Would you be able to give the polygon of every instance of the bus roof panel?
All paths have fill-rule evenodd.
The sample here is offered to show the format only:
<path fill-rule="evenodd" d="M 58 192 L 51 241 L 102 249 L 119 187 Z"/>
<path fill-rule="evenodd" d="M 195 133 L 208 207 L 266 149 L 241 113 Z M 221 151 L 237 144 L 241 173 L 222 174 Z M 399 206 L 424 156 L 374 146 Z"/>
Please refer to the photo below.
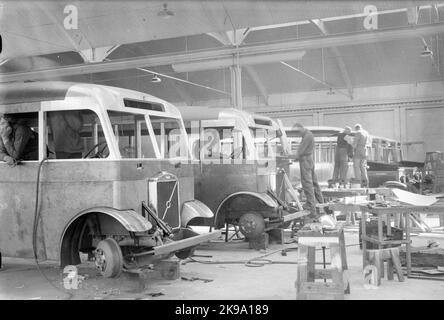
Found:
<path fill-rule="evenodd" d="M 178 107 L 183 117 L 184 121 L 191 121 L 195 120 L 198 121 L 202 120 L 229 119 L 241 119 L 250 127 L 272 127 L 276 129 L 279 127 L 274 120 L 269 117 L 229 107 L 219 107 L 215 108 L 211 107 L 193 106 L 186 106 L 184 107 Z"/>
<path fill-rule="evenodd" d="M 22 103 L 30 103 L 46 101 L 65 100 L 80 98 L 90 98 L 97 101 L 108 109 L 120 110 L 124 107 L 123 100 L 128 99 L 144 102 L 150 102 L 162 105 L 164 111 L 162 111 L 163 115 L 167 117 L 171 117 L 180 118 L 180 114 L 176 107 L 165 101 L 145 93 L 132 90 L 108 86 L 94 84 L 57 81 L 41 81 L 37 82 L 19 82 L 0 84 L 0 105 L 4 105 Z M 140 110 L 148 112 L 154 111 L 141 108 Z M 158 114 L 159 111 L 152 112 Z"/>

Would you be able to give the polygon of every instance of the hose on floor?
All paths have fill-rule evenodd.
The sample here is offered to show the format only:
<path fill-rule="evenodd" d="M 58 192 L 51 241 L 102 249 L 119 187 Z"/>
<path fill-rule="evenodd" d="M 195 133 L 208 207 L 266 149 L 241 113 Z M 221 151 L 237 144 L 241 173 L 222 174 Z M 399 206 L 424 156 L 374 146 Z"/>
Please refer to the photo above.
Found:
<path fill-rule="evenodd" d="M 34 256 L 34 260 L 37 268 L 42 277 L 44 277 L 49 284 L 58 291 L 64 294 L 69 296 L 66 297 L 67 300 L 71 299 L 73 295 L 71 293 L 64 290 L 54 284 L 52 280 L 47 277 L 42 270 L 40 266 L 38 261 L 37 246 L 37 242 L 38 228 L 40 217 L 40 204 L 39 206 L 40 198 L 39 196 L 40 190 L 41 170 L 44 163 L 49 159 L 45 158 L 39 163 L 37 175 L 36 188 L 35 208 L 33 225 L 32 242 Z"/>
<path fill-rule="evenodd" d="M 191 257 L 187 258 L 185 263 L 192 262 L 204 264 L 243 264 L 247 267 L 263 267 L 264 265 L 275 264 L 298 264 L 297 261 L 278 261 L 265 258 L 279 252 L 294 250 L 298 250 L 298 247 L 291 247 L 289 248 L 279 249 L 268 253 L 245 261 L 246 260 L 197 260 Z M 359 246 L 359 242 L 358 244 L 354 244 L 346 245 L 346 247 Z M 318 251 L 322 250 L 322 247 L 315 250 Z M 328 248 L 324 248 L 327 250 Z"/>

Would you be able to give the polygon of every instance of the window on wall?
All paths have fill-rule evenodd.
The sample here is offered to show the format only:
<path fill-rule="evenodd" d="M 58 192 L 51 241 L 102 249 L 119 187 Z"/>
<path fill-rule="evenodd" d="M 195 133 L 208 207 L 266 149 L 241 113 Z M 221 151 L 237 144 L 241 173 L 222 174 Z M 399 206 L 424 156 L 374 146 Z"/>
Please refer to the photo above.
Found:
<path fill-rule="evenodd" d="M 66 110 L 64 111 L 55 111 L 47 112 L 47 140 L 48 158 L 53 159 L 107 158 L 109 155 L 109 150 L 98 115 L 93 110 Z"/>

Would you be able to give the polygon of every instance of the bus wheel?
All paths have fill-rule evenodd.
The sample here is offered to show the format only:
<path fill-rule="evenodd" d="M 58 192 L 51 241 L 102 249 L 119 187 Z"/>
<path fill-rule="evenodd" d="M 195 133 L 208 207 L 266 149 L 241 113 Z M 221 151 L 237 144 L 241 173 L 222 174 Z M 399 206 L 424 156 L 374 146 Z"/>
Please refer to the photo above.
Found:
<path fill-rule="evenodd" d="M 245 237 L 249 239 L 253 239 L 258 237 L 264 232 L 265 228 L 265 223 L 264 218 L 259 213 L 249 212 L 242 215 L 239 220 L 239 227 L 241 232 Z"/>
<path fill-rule="evenodd" d="M 103 276 L 109 278 L 116 277 L 120 275 L 122 271 L 123 265 L 123 258 L 121 250 L 118 244 L 113 238 L 108 238 L 103 240 L 98 243 L 97 247 L 94 252 L 95 258 L 95 263 L 96 267 Z"/>
<path fill-rule="evenodd" d="M 191 257 L 194 253 L 196 247 L 191 247 L 193 248 L 189 248 L 176 252 L 175 255 L 176 257 L 182 260 L 187 259 L 185 258 Z"/>

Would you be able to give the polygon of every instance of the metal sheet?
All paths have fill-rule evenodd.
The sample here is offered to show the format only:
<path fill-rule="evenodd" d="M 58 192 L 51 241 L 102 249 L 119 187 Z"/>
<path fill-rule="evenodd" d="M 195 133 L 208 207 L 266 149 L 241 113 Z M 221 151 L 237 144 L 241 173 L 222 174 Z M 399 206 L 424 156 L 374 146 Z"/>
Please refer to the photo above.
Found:
<path fill-rule="evenodd" d="M 213 218 L 214 216 L 213 212 L 203 203 L 197 200 L 191 200 L 193 201 L 188 201 L 184 203 L 182 208 L 181 215 L 181 219 L 182 227 L 186 227 L 191 220 L 198 217 L 207 218 Z"/>
<path fill-rule="evenodd" d="M 392 191 L 400 202 L 412 205 L 419 206 L 429 206 L 437 202 L 439 200 L 434 196 L 426 196 L 413 193 L 399 189 L 392 189 Z"/>
<path fill-rule="evenodd" d="M 311 213 L 308 211 L 298 211 L 298 212 L 290 214 L 288 214 L 284 216 L 283 217 L 284 222 L 286 222 L 291 221 L 308 215 Z"/>
<path fill-rule="evenodd" d="M 99 207 L 95 207 L 97 208 L 92 208 L 80 213 L 69 223 L 67 227 L 75 220 L 80 217 L 84 215 L 89 213 L 96 212 L 107 214 L 115 219 L 125 227 L 128 231 L 133 232 L 144 232 L 149 230 L 152 228 L 152 224 L 142 216 L 136 212 L 132 210 L 117 210 L 113 208 Z"/>

